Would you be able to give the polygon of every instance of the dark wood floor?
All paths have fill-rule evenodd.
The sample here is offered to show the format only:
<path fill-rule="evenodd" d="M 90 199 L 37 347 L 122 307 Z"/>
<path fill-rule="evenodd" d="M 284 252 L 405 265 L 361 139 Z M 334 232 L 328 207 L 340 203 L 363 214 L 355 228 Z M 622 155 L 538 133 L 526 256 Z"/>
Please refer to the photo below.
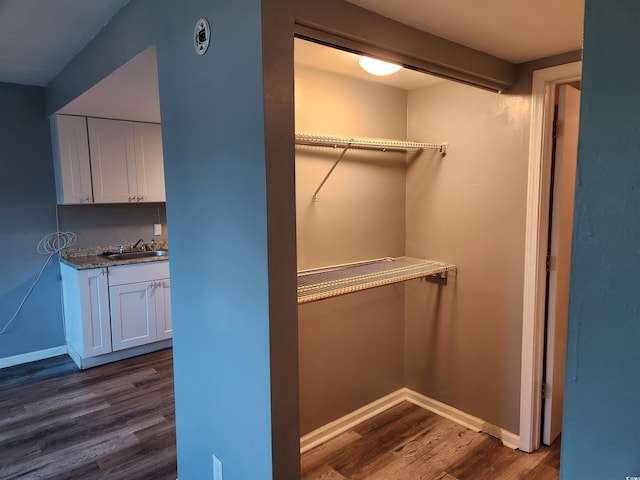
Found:
<path fill-rule="evenodd" d="M 159 352 L 79 372 L 66 356 L 0 370 L 0 478 L 4 480 L 15 479 L 147 479 L 151 480 L 176 479 L 176 461 L 172 350 Z"/>
<path fill-rule="evenodd" d="M 414 405 L 404 402 L 360 424 L 356 427 L 303 454 L 301 459 L 303 480 L 319 479 L 330 480 L 358 479 L 383 480 L 503 480 L 511 479 L 548 480 L 559 478 L 559 464 L 560 444 L 559 440 L 552 448 L 544 448 L 532 454 L 528 454 L 505 447 L 499 440 L 482 433 L 476 433 Z"/>
<path fill-rule="evenodd" d="M 159 480 L 176 478 L 175 426 L 172 359 L 172 350 L 167 350 L 83 371 L 77 371 L 67 356 L 0 370 L 0 479 L 78 479 Z M 515 479 L 548 480 L 558 479 L 560 445 L 527 454 L 509 449 L 492 437 L 472 432 L 456 424 L 410 404 L 403 403 L 365 422 L 303 455 L 301 459 L 303 479 L 341 480 L 346 479 L 420 480 Z"/>

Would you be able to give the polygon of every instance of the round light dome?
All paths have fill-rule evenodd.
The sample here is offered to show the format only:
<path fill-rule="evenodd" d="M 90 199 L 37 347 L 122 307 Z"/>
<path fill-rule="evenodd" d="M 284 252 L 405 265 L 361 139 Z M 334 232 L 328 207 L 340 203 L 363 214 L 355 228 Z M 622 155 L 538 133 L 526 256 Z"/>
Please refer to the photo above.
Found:
<path fill-rule="evenodd" d="M 390 63 L 376 59 L 364 56 L 362 56 L 359 61 L 359 65 L 366 71 L 371 74 L 378 76 L 385 76 L 390 75 L 397 72 L 403 67 Z"/>

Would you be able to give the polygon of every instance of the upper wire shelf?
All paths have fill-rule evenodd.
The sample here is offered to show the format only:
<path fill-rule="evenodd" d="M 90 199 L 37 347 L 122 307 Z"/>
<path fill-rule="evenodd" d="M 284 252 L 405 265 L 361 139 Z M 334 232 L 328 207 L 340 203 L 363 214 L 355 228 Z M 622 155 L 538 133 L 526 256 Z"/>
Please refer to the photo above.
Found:
<path fill-rule="evenodd" d="M 443 157 L 447 154 L 448 147 L 448 143 L 430 143 L 378 138 L 333 136 L 321 135 L 302 133 L 295 133 L 295 142 L 297 145 L 318 146 L 339 148 L 343 149 L 337 159 L 327 173 L 316 190 L 313 195 L 313 202 L 317 201 L 317 197 L 320 191 L 339 163 L 343 158 L 349 149 L 355 149 L 374 150 L 386 152 L 406 152 L 412 150 L 418 151 L 427 149 L 439 151 Z"/>
<path fill-rule="evenodd" d="M 426 149 L 437 150 L 444 155 L 447 153 L 448 143 L 429 143 L 379 138 L 359 137 L 329 136 L 303 133 L 297 133 L 295 136 L 295 143 L 300 145 L 321 146 L 346 148 L 367 149 L 386 151 L 406 152 L 410 150 L 415 150 Z"/>

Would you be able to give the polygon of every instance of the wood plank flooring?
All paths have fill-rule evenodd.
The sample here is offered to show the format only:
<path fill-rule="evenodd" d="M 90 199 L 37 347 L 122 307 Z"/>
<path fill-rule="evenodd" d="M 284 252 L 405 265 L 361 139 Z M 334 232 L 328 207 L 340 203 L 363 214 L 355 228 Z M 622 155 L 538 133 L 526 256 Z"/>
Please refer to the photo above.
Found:
<path fill-rule="evenodd" d="M 407 402 L 404 402 L 301 455 L 302 480 L 357 480 L 361 479 L 382 480 L 557 480 L 559 476 L 560 440 L 551 448 L 545 447 L 531 455 L 505 447 L 499 440 L 482 433 L 477 433 Z"/>
<path fill-rule="evenodd" d="M 176 461 L 172 353 L 171 349 L 79 372 L 67 356 L 0 370 L 0 478 L 4 480 L 17 479 L 132 479 L 175 480 L 177 475 Z"/>
<path fill-rule="evenodd" d="M 35 479 L 60 480 L 65 479 L 176 480 L 176 462 L 172 354 L 170 349 L 79 372 L 66 356 L 0 370 L 0 480 Z M 376 480 L 503 480 L 510 479 L 555 480 L 559 478 L 559 443 L 530 455 L 509 449 L 492 437 L 474 432 L 408 403 L 401 403 L 301 456 L 302 479 L 345 480 L 371 479 Z"/>

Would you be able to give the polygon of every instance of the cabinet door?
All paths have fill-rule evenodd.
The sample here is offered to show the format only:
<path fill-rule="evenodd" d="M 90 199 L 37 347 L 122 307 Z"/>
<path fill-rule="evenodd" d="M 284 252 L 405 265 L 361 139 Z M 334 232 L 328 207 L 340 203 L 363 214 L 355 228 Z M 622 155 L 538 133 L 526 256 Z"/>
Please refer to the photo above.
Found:
<path fill-rule="evenodd" d="M 111 329 L 109 305 L 109 291 L 107 273 L 107 269 L 92 269 L 78 271 L 79 283 L 79 298 L 81 313 L 83 354 L 85 358 L 112 352 L 111 337 Z"/>
<path fill-rule="evenodd" d="M 163 202 L 166 200 L 163 156 L 161 132 L 161 126 L 158 124 L 140 123 L 133 122 L 135 144 L 137 188 L 139 201 L 148 202 Z"/>
<path fill-rule="evenodd" d="M 104 119 L 88 118 L 89 143 L 91 159 L 91 167 L 94 197 L 95 203 L 117 203 L 138 202 L 134 139 L 132 122 L 128 122 Z"/>
<path fill-rule="evenodd" d="M 149 343 L 156 341 L 156 310 L 153 283 L 147 282 L 141 282 L 110 287 L 109 292 L 111 311 L 111 322 L 113 350 L 116 351 Z"/>
<path fill-rule="evenodd" d="M 51 118 L 51 132 L 54 161 L 54 169 L 56 181 L 57 199 L 58 204 L 70 204 L 89 203 L 93 202 L 92 184 L 86 118 L 78 116 L 57 115 Z"/>
<path fill-rule="evenodd" d="M 154 293 L 156 305 L 157 340 L 162 340 L 172 338 L 172 321 L 171 310 L 170 287 L 170 279 L 165 279 L 155 283 Z"/>

